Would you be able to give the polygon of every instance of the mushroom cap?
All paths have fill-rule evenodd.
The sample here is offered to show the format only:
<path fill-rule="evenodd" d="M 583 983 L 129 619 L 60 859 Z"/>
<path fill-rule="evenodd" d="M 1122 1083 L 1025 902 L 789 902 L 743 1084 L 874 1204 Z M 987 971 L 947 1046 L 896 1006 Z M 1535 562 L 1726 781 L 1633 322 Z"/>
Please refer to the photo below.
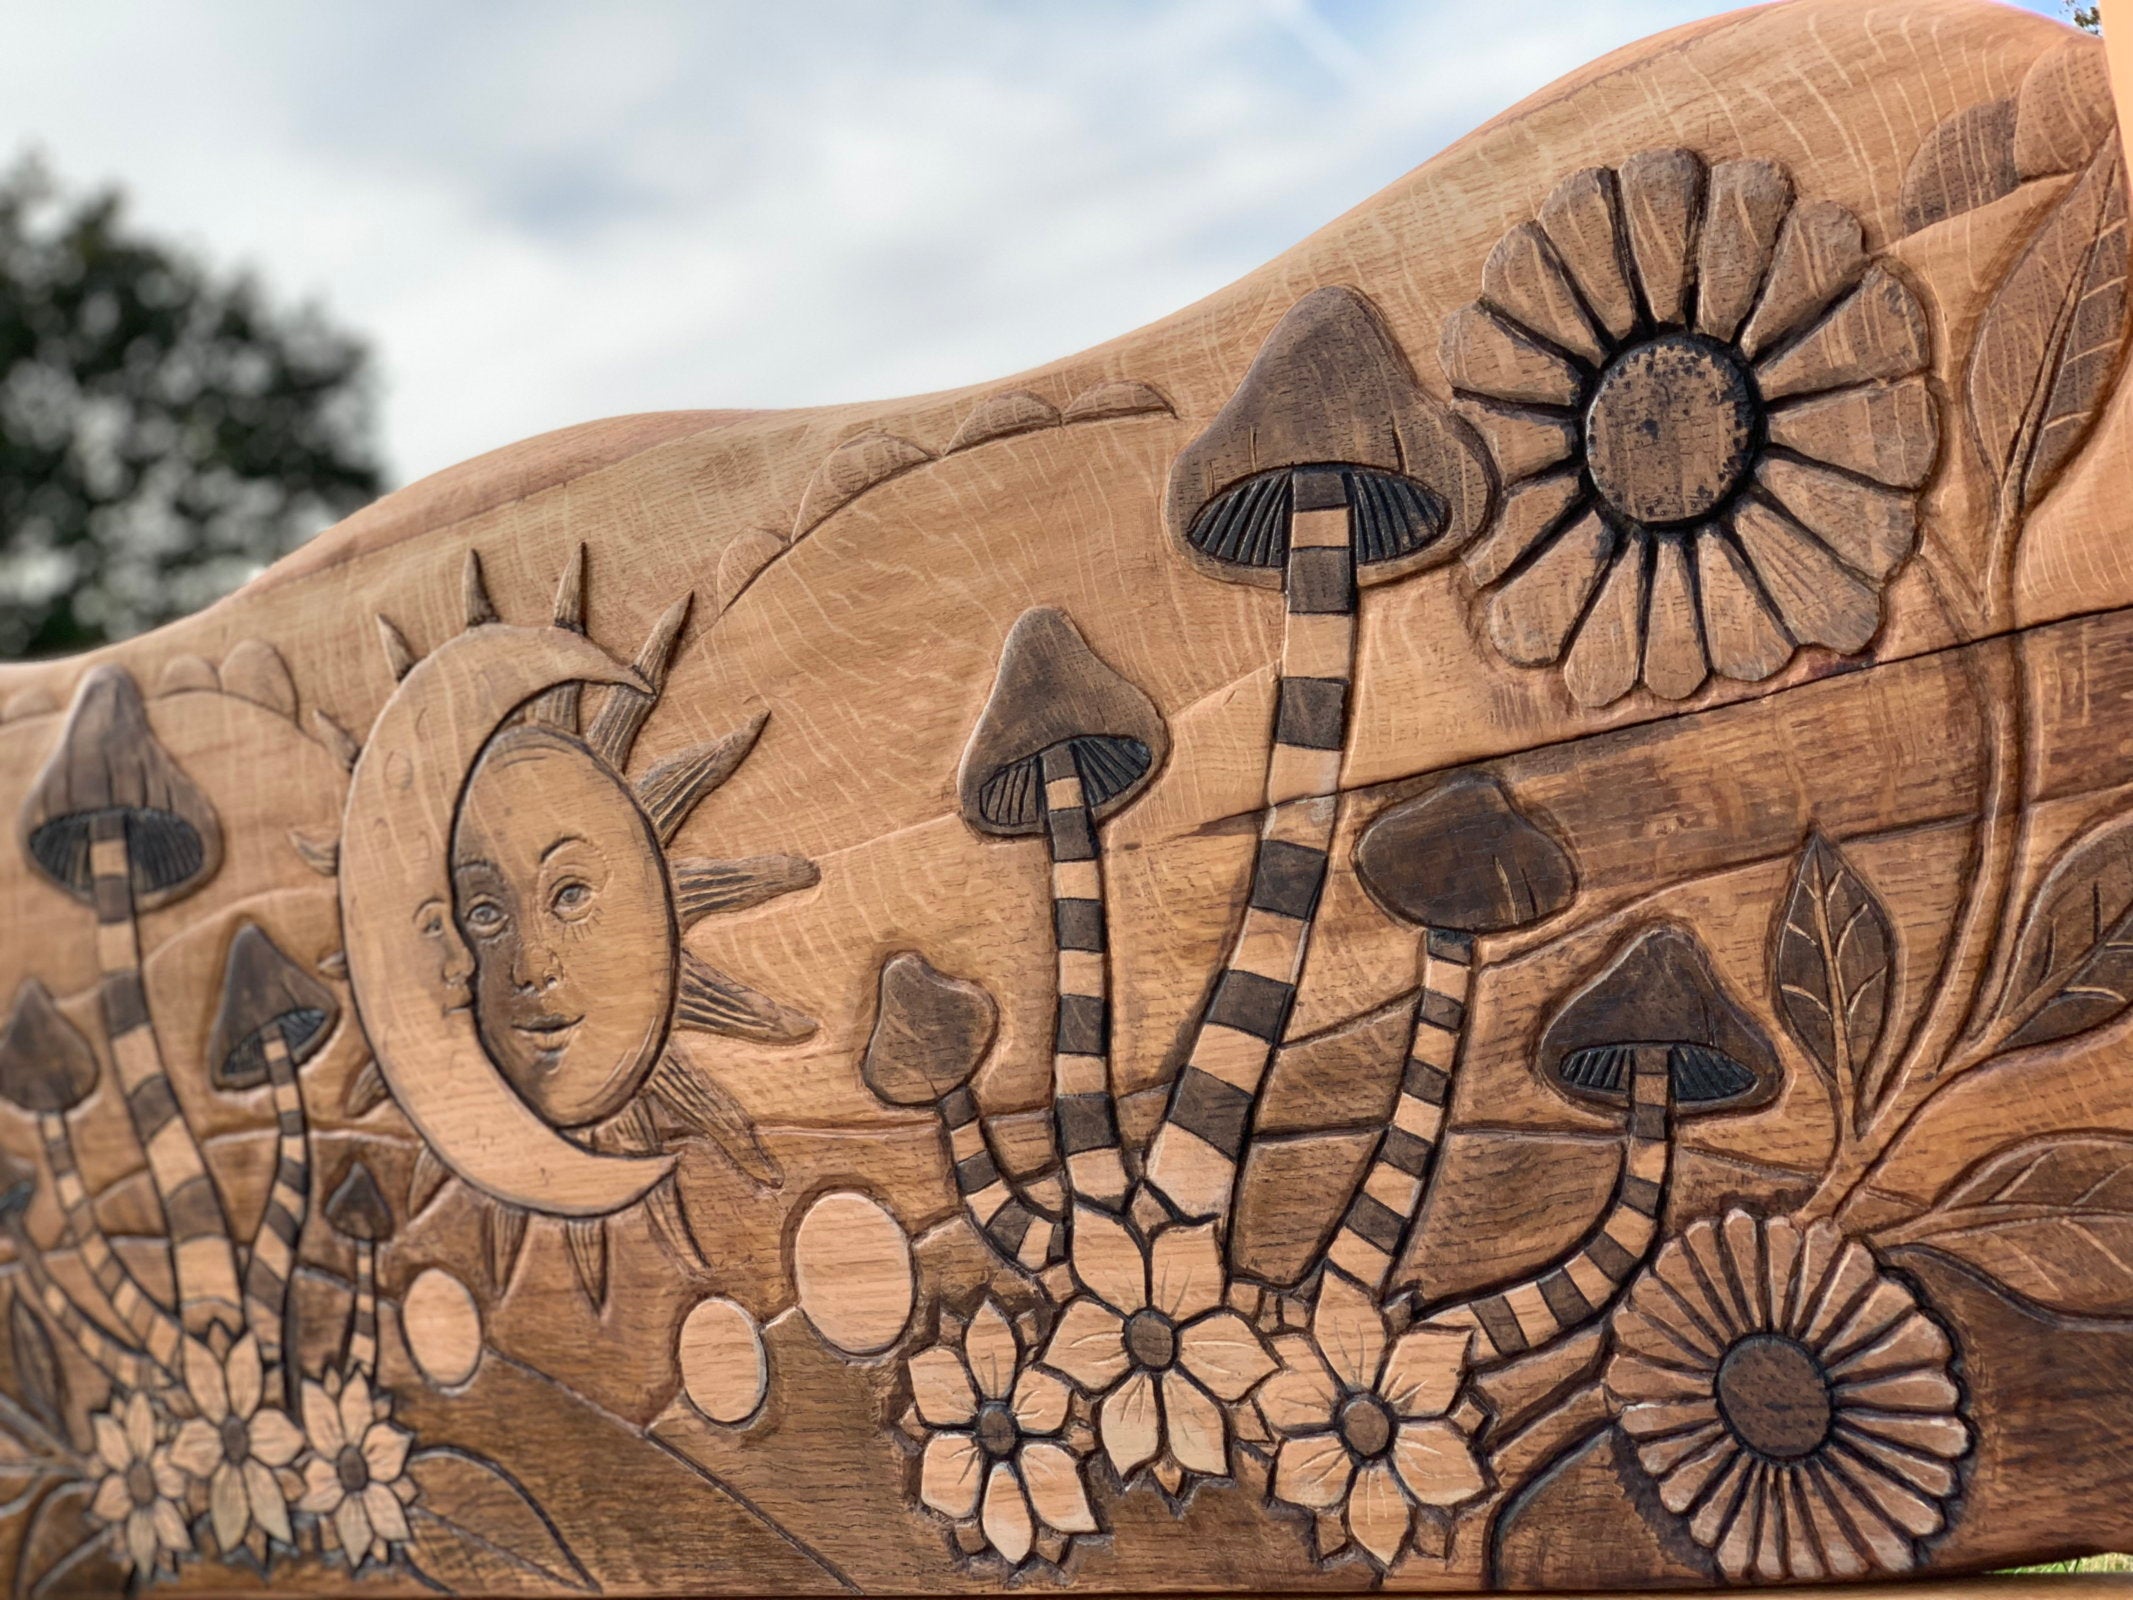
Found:
<path fill-rule="evenodd" d="M 327 987 L 283 953 L 258 925 L 246 921 L 233 940 L 225 963 L 222 1000 L 209 1037 L 207 1056 L 213 1083 L 222 1090 L 254 1088 L 268 1077 L 264 1045 L 268 1030 L 277 1026 L 294 1065 L 308 1061 L 324 1043 L 338 1017 L 338 1003 Z"/>
<path fill-rule="evenodd" d="M 1287 554 L 1292 468 L 1339 468 L 1342 491 L 1353 515 L 1357 582 L 1368 586 L 1453 556 L 1483 526 L 1493 488 L 1485 457 L 1467 426 L 1419 386 L 1403 353 L 1368 300 L 1351 287 L 1327 286 L 1307 294 L 1292 307 L 1267 338 L 1231 399 L 1172 465 L 1165 506 L 1166 526 L 1198 567 L 1226 580 L 1280 588 Z"/>
<path fill-rule="evenodd" d="M 1355 850 L 1355 871 L 1369 893 L 1388 913 L 1410 924 L 1479 935 L 1525 927 L 1561 912 L 1575 895 L 1575 871 L 1569 855 L 1553 838 L 1519 810 L 1494 777 L 1464 773 L 1419 796 L 1391 806 L 1366 824 Z"/>
<path fill-rule="evenodd" d="M 324 1209 L 328 1221 L 337 1231 L 350 1238 L 373 1242 L 388 1240 L 395 1230 L 392 1211 L 367 1163 L 359 1157 L 352 1159 L 344 1175 L 327 1200 Z"/>
<path fill-rule="evenodd" d="M 20 823 L 24 848 L 35 867 L 55 885 L 85 903 L 94 903 L 90 845 L 92 827 L 98 816 L 116 815 L 125 830 L 134 905 L 143 911 L 171 902 L 211 876 L 220 864 L 220 827 L 212 804 L 155 738 L 136 682 L 122 667 L 107 663 L 90 670 L 78 688 L 60 740 L 26 795 Z"/>
<path fill-rule="evenodd" d="M 88 1039 L 60 1012 L 43 983 L 32 976 L 21 984 L 4 1029 L 0 1031 L 0 1097 L 32 1113 L 61 1113 L 78 1106 L 93 1091 L 99 1075 L 98 1062 Z"/>
<path fill-rule="evenodd" d="M 991 1043 L 997 1026 L 997 1006 L 980 984 L 941 973 L 915 951 L 893 955 L 881 966 L 876 1020 L 861 1063 L 862 1079 L 876 1096 L 890 1105 L 926 1106 L 970 1081 Z"/>
<path fill-rule="evenodd" d="M 966 748 L 958 775 L 958 799 L 963 820 L 980 832 L 1006 836 L 1034 835 L 1044 831 L 1042 755 L 1062 744 L 1071 750 L 1091 813 L 1098 821 L 1125 807 L 1147 785 L 1167 754 L 1168 736 L 1161 714 L 1147 695 L 1095 655 L 1066 615 L 1055 608 L 1036 608 L 1019 617 L 1005 638 L 993 689 Z"/>
<path fill-rule="evenodd" d="M 1538 1060 L 1543 1078 L 1571 1098 L 1617 1107 L 1627 1105 L 1632 1054 L 1639 1047 L 1666 1047 L 1676 1117 L 1750 1109 L 1772 1101 L 1781 1086 L 1781 1070 L 1773 1047 L 1756 1023 L 1723 990 L 1700 943 L 1684 929 L 1664 924 L 1636 936 L 1558 1010 L 1541 1035 Z"/>

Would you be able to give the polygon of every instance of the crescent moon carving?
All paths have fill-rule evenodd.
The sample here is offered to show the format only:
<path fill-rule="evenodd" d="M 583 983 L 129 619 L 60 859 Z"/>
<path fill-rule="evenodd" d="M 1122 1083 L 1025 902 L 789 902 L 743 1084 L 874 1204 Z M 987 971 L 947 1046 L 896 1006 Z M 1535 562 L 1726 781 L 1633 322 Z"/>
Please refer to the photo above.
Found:
<path fill-rule="evenodd" d="M 489 623 L 456 635 L 411 668 L 381 712 L 354 769 L 345 813 L 340 862 L 340 902 L 351 990 L 375 1059 L 395 1099 L 432 1150 L 461 1178 L 507 1204 L 552 1215 L 586 1217 L 608 1214 L 638 1201 L 672 1169 L 672 1157 L 602 1155 L 575 1144 L 541 1119 L 500 1074 L 479 1042 L 464 977 L 450 974 L 459 935 L 451 925 L 450 839 L 454 814 L 467 772 L 495 729 L 517 706 L 550 687 L 571 682 L 646 687 L 641 678 L 582 636 L 568 631 Z"/>

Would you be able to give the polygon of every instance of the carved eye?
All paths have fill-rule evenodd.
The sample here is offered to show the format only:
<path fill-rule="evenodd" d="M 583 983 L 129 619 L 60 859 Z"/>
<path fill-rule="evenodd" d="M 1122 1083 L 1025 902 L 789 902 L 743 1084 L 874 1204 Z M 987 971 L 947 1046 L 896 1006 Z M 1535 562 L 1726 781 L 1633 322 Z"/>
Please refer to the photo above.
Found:
<path fill-rule="evenodd" d="M 464 919 L 469 932 L 478 937 L 490 937 L 502 931 L 508 920 L 507 915 L 501 906 L 491 899 L 480 899 L 469 906 L 464 914 Z"/>
<path fill-rule="evenodd" d="M 575 920 L 589 912 L 594 898 L 592 888 L 582 880 L 570 879 L 558 885 L 551 895 L 550 906 L 556 915 L 567 920 Z"/>

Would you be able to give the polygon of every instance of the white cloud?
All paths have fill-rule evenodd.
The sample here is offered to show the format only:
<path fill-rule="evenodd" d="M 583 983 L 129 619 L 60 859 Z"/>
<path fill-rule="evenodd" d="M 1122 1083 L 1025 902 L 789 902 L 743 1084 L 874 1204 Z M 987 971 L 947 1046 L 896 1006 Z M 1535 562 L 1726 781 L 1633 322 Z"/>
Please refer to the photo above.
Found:
<path fill-rule="evenodd" d="M 71 182 L 122 181 L 145 222 L 221 260 L 252 264 L 285 295 L 317 298 L 378 342 L 390 463 L 403 480 L 542 429 L 621 411 L 728 405 L 795 405 L 919 391 L 1001 375 L 1118 334 L 1214 290 L 1350 207 L 1486 117 L 1598 53 L 1721 7 L 1710 0 L 1542 0 L 1513 10 L 1461 0 L 1358 3 L 1092 0 L 1046 7 L 957 0 L 608 4 L 72 0 L 65 6 L 10 4 L 0 71 L 0 147 L 41 146 Z"/>

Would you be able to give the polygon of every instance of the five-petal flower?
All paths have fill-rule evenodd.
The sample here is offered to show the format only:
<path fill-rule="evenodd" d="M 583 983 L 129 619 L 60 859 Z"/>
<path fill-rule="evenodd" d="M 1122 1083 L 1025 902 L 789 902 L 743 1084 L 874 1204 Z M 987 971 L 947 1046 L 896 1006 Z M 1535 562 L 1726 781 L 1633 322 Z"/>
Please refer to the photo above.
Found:
<path fill-rule="evenodd" d="M 294 1543 L 285 1492 L 276 1470 L 289 1467 L 303 1450 L 304 1435 L 281 1409 L 264 1406 L 264 1365 L 255 1335 L 247 1333 L 221 1359 L 198 1340 L 187 1343 L 184 1365 L 185 1386 L 199 1414 L 180 1425 L 170 1451 L 183 1470 L 207 1485 L 210 1516 L 218 1545 L 225 1554 L 235 1551 L 253 1528 L 286 1546 Z"/>
<path fill-rule="evenodd" d="M 322 1529 L 331 1528 L 352 1569 L 369 1559 L 389 1561 L 393 1544 L 407 1543 L 412 1536 L 402 1506 L 415 1497 L 415 1485 L 404 1476 L 413 1436 L 390 1421 L 390 1399 L 382 1393 L 374 1395 L 366 1375 L 359 1371 L 343 1379 L 330 1374 L 325 1385 L 307 1380 L 301 1389 L 305 1433 L 313 1453 L 303 1468 L 305 1490 L 297 1508 L 320 1516 Z"/>

